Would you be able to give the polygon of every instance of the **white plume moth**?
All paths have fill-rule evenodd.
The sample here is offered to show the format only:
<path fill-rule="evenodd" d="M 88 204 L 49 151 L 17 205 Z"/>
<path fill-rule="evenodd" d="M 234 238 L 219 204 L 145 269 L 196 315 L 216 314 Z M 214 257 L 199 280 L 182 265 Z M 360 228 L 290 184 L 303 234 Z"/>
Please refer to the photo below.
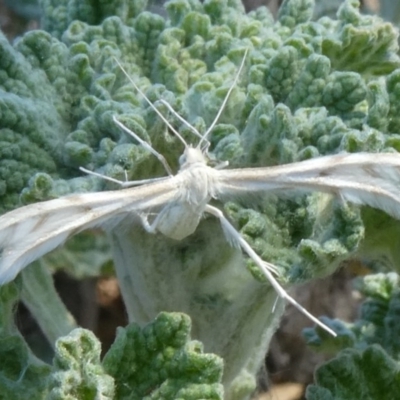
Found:
<path fill-rule="evenodd" d="M 261 259 L 219 209 L 209 204 L 211 199 L 223 201 L 239 199 L 249 193 L 260 195 L 272 191 L 320 191 L 335 194 L 348 201 L 358 204 L 365 204 L 382 210 L 400 220 L 400 155 L 393 153 L 370 154 L 366 153 L 332 155 L 290 164 L 271 167 L 232 169 L 213 168 L 207 165 L 208 136 L 217 122 L 236 83 L 245 61 L 245 57 L 215 119 L 203 136 L 191 126 L 191 130 L 201 139 L 196 147 L 188 146 L 184 140 L 140 90 L 119 63 L 121 68 L 136 89 L 184 144 L 185 149 L 180 159 L 180 169 L 174 176 L 164 158 L 114 117 L 115 122 L 160 159 L 170 176 L 133 182 L 122 182 L 82 169 L 86 172 L 120 184 L 125 190 L 75 194 L 18 208 L 0 217 L 0 285 L 11 281 L 25 266 L 65 242 L 67 238 L 83 230 L 97 226 L 104 226 L 115 220 L 116 224 L 128 213 L 134 213 L 140 216 L 143 227 L 150 233 L 159 233 L 180 241 L 195 231 L 204 213 L 210 214 L 219 219 L 226 238 L 232 245 L 240 247 L 257 265 L 280 297 L 285 299 L 322 328 L 336 337 L 336 333 L 317 319 L 285 292 L 274 276 L 275 266 Z M 146 216 L 151 212 L 157 215 L 150 223 Z M 179 115 L 180 120 L 189 126 Z"/>

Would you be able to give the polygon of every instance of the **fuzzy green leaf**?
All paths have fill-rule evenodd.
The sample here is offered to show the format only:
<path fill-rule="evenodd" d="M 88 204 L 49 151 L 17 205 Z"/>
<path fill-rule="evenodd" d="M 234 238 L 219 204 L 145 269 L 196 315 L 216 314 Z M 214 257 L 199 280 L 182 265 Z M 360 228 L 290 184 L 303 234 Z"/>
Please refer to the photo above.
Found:
<path fill-rule="evenodd" d="M 369 347 L 362 351 L 354 350 L 353 349 L 344 351 L 335 358 L 319 368 L 316 374 L 316 384 L 312 385 L 307 388 L 306 396 L 307 400 L 333 399 L 337 400 L 358 399 L 373 400 L 377 399 L 390 400 L 397 398 L 400 388 L 400 364 L 391 359 L 379 346 L 375 345 Z"/>
<path fill-rule="evenodd" d="M 49 383 L 50 392 L 47 397 L 48 400 L 67 400 L 80 399 L 84 400 L 97 399 L 111 400 L 115 399 L 114 394 L 114 379 L 105 372 L 100 362 L 100 344 L 98 340 L 92 332 L 80 328 L 73 331 L 67 336 L 61 338 L 56 342 L 55 355 L 53 363 L 53 369 Z"/>
<path fill-rule="evenodd" d="M 205 399 L 222 400 L 223 392 L 220 382 L 222 375 L 222 360 L 217 356 L 210 354 L 204 354 L 201 343 L 190 340 L 190 319 L 183 314 L 175 313 L 161 313 L 154 322 L 142 328 L 132 322 L 128 327 L 119 329 L 117 339 L 104 358 L 103 364 L 106 371 L 114 377 L 117 389 L 116 398 L 121 400 L 126 399 L 163 399 L 167 400 L 182 399 Z"/>

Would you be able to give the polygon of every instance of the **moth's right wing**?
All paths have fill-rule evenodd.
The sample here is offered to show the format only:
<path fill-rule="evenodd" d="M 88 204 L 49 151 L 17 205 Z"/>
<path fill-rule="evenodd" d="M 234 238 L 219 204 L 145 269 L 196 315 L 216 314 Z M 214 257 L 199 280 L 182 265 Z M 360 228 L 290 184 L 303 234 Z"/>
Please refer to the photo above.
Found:
<path fill-rule="evenodd" d="M 28 205 L 14 210 L 5 214 L 0 217 L 0 286 L 12 280 L 25 266 L 64 243 L 68 237 L 86 229 L 99 226 L 110 227 L 117 224 L 131 213 L 139 213 L 160 208 L 175 198 L 178 192 L 178 188 L 173 177 L 158 182 L 128 189 L 114 191 L 78 194 L 71 195 L 48 201 Z"/>
<path fill-rule="evenodd" d="M 284 193 L 317 191 L 331 193 L 353 203 L 368 205 L 382 210 L 400 220 L 400 153 L 356 153 L 354 154 L 341 154 L 316 158 L 300 162 L 263 168 L 254 168 L 217 171 L 217 180 L 215 196 L 223 201 L 232 200 L 250 195 L 261 195 L 266 193 L 279 191 Z"/>

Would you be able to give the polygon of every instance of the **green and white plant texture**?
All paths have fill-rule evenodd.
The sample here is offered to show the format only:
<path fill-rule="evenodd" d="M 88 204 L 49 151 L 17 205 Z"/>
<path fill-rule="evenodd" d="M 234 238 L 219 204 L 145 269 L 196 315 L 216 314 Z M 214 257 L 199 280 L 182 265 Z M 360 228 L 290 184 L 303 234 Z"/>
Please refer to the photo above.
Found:
<path fill-rule="evenodd" d="M 275 20 L 264 6 L 246 15 L 240 0 L 170 0 L 166 5 L 166 18 L 146 11 L 146 1 L 103 1 L 42 0 L 42 30 L 31 31 L 11 44 L 0 35 L 0 208 L 3 213 L 23 205 L 72 193 L 116 189 L 112 183 L 79 172 L 81 166 L 118 179 L 138 180 L 166 174 L 157 160 L 120 130 L 112 120 L 113 115 L 164 155 L 175 169 L 183 148 L 129 82 L 116 63 L 116 57 L 149 98 L 190 143 L 197 143 L 193 133 L 158 100 L 164 99 L 188 122 L 203 133 L 216 115 L 247 48 L 246 66 L 211 137 L 211 151 L 219 161 L 228 160 L 233 167 L 268 166 L 342 152 L 400 151 L 400 64 L 397 29 L 377 17 L 360 15 L 358 0 L 345 0 L 334 19 L 324 17 L 313 21 L 313 0 L 285 0 Z M 87 233 L 26 269 L 16 281 L 0 288 L 0 399 L 246 399 L 255 388 L 255 376 L 285 307 L 282 302 L 275 303 L 276 294 L 251 263 L 227 243 L 217 220 L 204 219 L 195 234 L 180 242 L 144 233 L 140 226 L 116 226 L 106 239 Z M 397 244 L 400 223 L 375 210 L 351 206 L 319 193 L 283 199 L 270 195 L 257 205 L 244 202 L 224 204 L 225 212 L 260 256 L 279 267 L 281 283 L 289 286 L 332 274 L 344 260 L 357 257 L 369 261 L 375 270 L 398 271 L 400 257 Z M 394 274 L 365 277 L 364 292 L 372 299 L 365 303 L 361 320 L 350 326 L 337 321 L 328 322 L 340 335 L 334 340 L 319 330 L 306 333 L 313 346 L 339 353 L 335 359 L 318 370 L 316 384 L 306 392 L 309 399 L 348 399 L 355 380 L 361 388 L 354 398 L 389 399 L 388 380 L 399 391 L 396 311 L 398 284 Z M 53 289 L 49 269 L 61 266 L 77 276 L 98 275 L 112 257 L 131 324 L 121 329 L 111 350 L 100 360 L 100 344 L 91 332 L 77 328 Z M 36 358 L 13 325 L 13 308 L 19 297 L 29 307 L 56 351 L 52 366 Z"/>

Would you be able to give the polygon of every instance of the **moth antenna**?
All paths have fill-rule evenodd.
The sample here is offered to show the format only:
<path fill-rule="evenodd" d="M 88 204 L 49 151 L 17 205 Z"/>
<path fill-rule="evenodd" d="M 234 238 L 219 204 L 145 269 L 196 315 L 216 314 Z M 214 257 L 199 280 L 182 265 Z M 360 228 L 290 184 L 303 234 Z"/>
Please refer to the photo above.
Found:
<path fill-rule="evenodd" d="M 203 135 L 192 125 L 177 113 L 172 107 L 169 103 L 162 99 L 159 101 L 166 106 L 172 114 L 190 129 L 199 139 L 203 139 Z"/>
<path fill-rule="evenodd" d="M 143 140 L 135 133 L 128 128 L 117 119 L 116 116 L 113 116 L 113 121 L 123 130 L 139 142 L 140 146 L 141 145 L 150 152 L 161 162 L 169 176 L 173 176 L 173 173 L 167 161 L 164 156 L 155 150 L 150 144 Z"/>
<path fill-rule="evenodd" d="M 244 55 L 238 70 L 237 74 L 236 74 L 233 82 L 227 93 L 221 106 L 217 114 L 212 123 L 202 137 L 202 138 L 197 147 L 201 147 L 200 146 L 204 140 L 208 142 L 207 138 L 210 133 L 213 129 L 218 121 L 223 111 L 232 92 L 238 81 L 240 75 L 243 69 L 247 55 L 249 51 L 249 49 L 247 48 Z"/>
<path fill-rule="evenodd" d="M 129 75 L 120 62 L 114 56 L 114 59 L 120 68 L 126 76 L 130 82 L 136 90 L 150 106 L 157 114 L 161 119 L 168 127 L 180 141 L 184 144 L 185 148 L 189 148 L 186 142 L 176 129 L 174 128 L 162 114 L 147 97 L 142 90 L 138 87 L 134 81 Z"/>

